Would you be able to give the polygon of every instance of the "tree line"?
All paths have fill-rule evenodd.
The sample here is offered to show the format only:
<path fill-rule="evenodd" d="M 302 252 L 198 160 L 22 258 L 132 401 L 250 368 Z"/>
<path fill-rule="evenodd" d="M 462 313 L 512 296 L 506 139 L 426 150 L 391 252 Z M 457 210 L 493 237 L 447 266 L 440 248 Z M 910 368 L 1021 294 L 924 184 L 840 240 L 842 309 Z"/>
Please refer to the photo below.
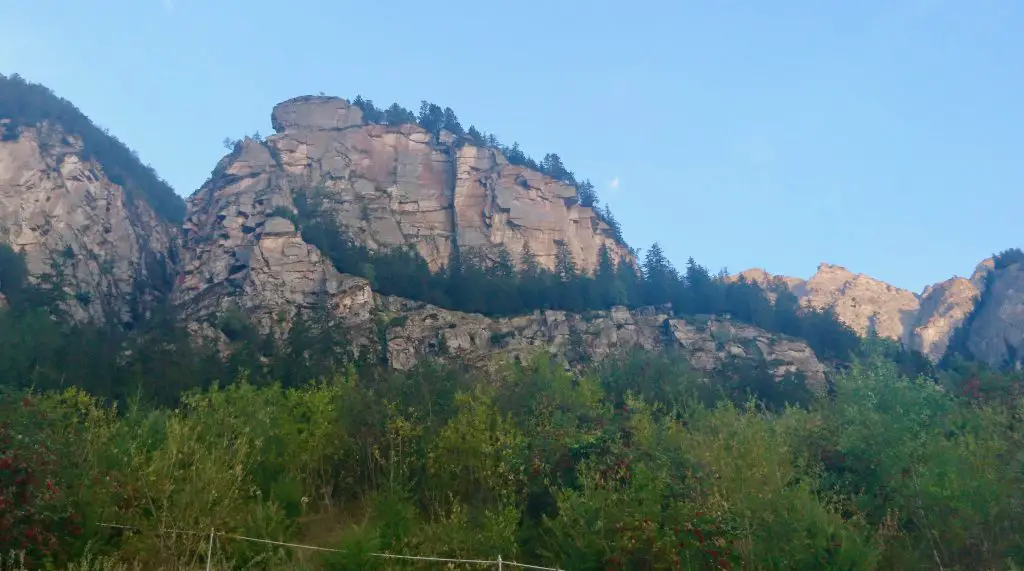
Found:
<path fill-rule="evenodd" d="M 801 307 L 796 297 L 786 289 L 773 290 L 774 302 L 759 284 L 742 279 L 731 280 L 724 273 L 715 276 L 691 258 L 682 273 L 674 267 L 656 242 L 648 249 L 639 268 L 624 258 L 615 259 L 607 247 L 600 248 L 597 269 L 592 273 L 581 271 L 566 244 L 557 243 L 554 268 L 543 267 L 527 244 L 517 260 L 501 245 L 486 257 L 482 251 L 454 247 L 448 264 L 435 273 L 414 249 L 405 247 L 374 251 L 355 241 L 330 215 L 323 212 L 320 195 L 315 191 L 297 196 L 297 223 L 304 240 L 318 247 L 340 272 L 366 277 L 375 291 L 434 304 L 448 309 L 494 316 L 511 316 L 549 309 L 581 313 L 593 310 L 606 310 L 617 305 L 635 307 L 664 305 L 672 315 L 726 315 L 769 331 L 804 338 L 824 361 L 847 362 L 858 348 L 859 337 L 829 310 L 820 311 Z"/>

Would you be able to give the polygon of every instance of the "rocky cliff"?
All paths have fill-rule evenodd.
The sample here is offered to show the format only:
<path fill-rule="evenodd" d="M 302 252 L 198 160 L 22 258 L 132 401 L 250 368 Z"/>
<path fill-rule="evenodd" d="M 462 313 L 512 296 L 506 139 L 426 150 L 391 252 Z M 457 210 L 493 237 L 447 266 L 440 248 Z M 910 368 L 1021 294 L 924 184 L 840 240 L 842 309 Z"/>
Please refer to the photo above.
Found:
<path fill-rule="evenodd" d="M 184 225 L 181 272 L 176 281 L 175 298 L 190 320 L 200 320 L 233 306 L 241 307 L 265 329 L 278 320 L 285 324 L 296 310 L 324 301 L 353 319 L 365 318 L 371 301 L 367 281 L 338 273 L 314 246 L 304 242 L 295 223 L 298 204 L 315 194 L 322 214 L 331 218 L 352 240 L 371 249 L 406 247 L 415 249 L 434 270 L 449 262 L 453 247 L 494 256 L 502 246 L 518 261 L 524 247 L 529 247 L 542 265 L 552 268 L 559 242 L 565 244 L 582 270 L 596 268 L 599 247 L 607 245 L 615 257 L 632 257 L 628 248 L 611 237 L 607 226 L 576 201 L 576 189 L 529 169 L 512 165 L 495 149 L 471 146 L 443 132 L 440 141 L 416 125 L 387 126 L 365 123 L 360 109 L 339 98 L 301 97 L 277 105 L 271 119 L 278 133 L 262 141 L 245 138 L 217 166 L 208 182 L 188 199 L 188 212 Z"/>
<path fill-rule="evenodd" d="M 792 373 L 801 373 L 812 388 L 823 391 L 825 383 L 825 368 L 804 341 L 772 334 L 745 324 L 711 317 L 675 318 L 667 308 L 644 307 L 631 311 L 624 307 L 578 315 L 559 311 L 537 311 L 529 315 L 494 320 L 481 315 L 460 313 L 398 298 L 379 296 L 376 303 L 381 315 L 388 316 L 386 332 L 388 362 L 396 368 L 407 369 L 424 358 L 460 358 L 478 362 L 494 355 L 522 356 L 537 350 L 565 356 L 585 356 L 597 361 L 624 349 L 658 350 L 664 348 L 680 349 L 697 370 L 712 371 L 732 358 L 765 363 L 777 378 Z"/>
<path fill-rule="evenodd" d="M 53 281 L 67 294 L 66 308 L 75 319 L 86 319 L 131 321 L 134 312 L 145 311 L 145 302 L 161 289 L 169 289 L 176 228 L 158 215 L 144 200 L 134 199 L 124 186 L 114 183 L 100 162 L 86 156 L 82 137 L 53 123 L 43 122 L 30 126 L 18 126 L 8 118 L 0 117 L 0 228 L 0 241 L 24 253 L 32 279 Z"/>
<path fill-rule="evenodd" d="M 170 292 L 188 323 L 203 335 L 218 335 L 216 322 L 235 308 L 264 331 L 286 331 L 297 311 L 324 306 L 361 341 L 386 339 L 386 356 L 395 367 L 406 368 L 425 357 L 451 355 L 480 360 L 496 353 L 519 354 L 535 348 L 600 358 L 622 348 L 681 347 L 701 369 L 712 369 L 732 355 L 772 363 L 780 373 L 799 370 L 817 383 L 824 371 L 805 344 L 728 321 L 693 322 L 650 308 L 630 312 L 622 308 L 580 316 L 553 311 L 497 320 L 374 293 L 368 280 L 340 272 L 315 245 L 306 242 L 298 224 L 313 195 L 320 211 L 343 234 L 370 251 L 402 247 L 417 252 L 434 271 L 449 263 L 454 252 L 479 254 L 496 261 L 506 250 L 514 262 L 529 248 L 542 266 L 553 268 L 559 250 L 570 252 L 581 271 L 594 270 L 603 245 L 616 258 L 633 259 L 630 251 L 592 209 L 581 205 L 575 187 L 510 161 L 499 151 L 445 131 L 434 134 L 415 124 L 383 125 L 365 120 L 361 109 L 335 97 L 301 97 L 278 104 L 271 113 L 275 134 L 264 140 L 244 139 L 217 165 L 208 181 L 188 200 L 184 224 L 178 225 L 184 207 L 173 191 L 120 142 L 95 127 L 71 104 L 19 78 L 0 78 L 0 241 L 25 254 L 32 280 L 57 283 L 67 295 L 66 307 L 75 319 L 132 321 L 146 311 L 146 304 Z M 862 334 L 872 330 L 940 359 L 958 330 L 957 347 L 991 364 L 1019 363 L 1024 337 L 1024 279 L 1019 264 L 986 260 L 970 279 L 954 278 L 927 288 L 920 296 L 834 265 L 822 264 L 809 280 L 772 275 L 760 269 L 742 273 L 747 279 L 791 291 L 809 308 L 833 307 L 840 319 Z"/>
<path fill-rule="evenodd" d="M 864 274 L 855 274 L 839 266 L 820 264 L 817 271 L 809 280 L 773 275 L 761 269 L 748 270 L 736 275 L 772 288 L 783 287 L 792 292 L 804 305 L 820 309 L 832 307 L 841 320 L 863 336 L 872 328 L 881 336 L 899 341 L 937 361 L 945 355 L 951 338 L 959 327 L 969 325 L 970 332 L 965 338 L 974 356 L 991 365 L 998 365 L 1024 344 L 1017 330 L 1024 325 L 1020 313 L 1024 306 L 1024 299 L 1017 299 L 1023 285 L 1014 266 L 995 270 L 993 258 L 979 264 L 971 278 L 956 277 L 927 287 L 920 295 L 898 288 Z M 988 294 L 992 301 L 978 306 L 989 273 L 993 279 Z M 967 322 L 977 307 L 978 315 Z"/>
<path fill-rule="evenodd" d="M 188 321 L 209 323 L 230 308 L 239 308 L 265 332 L 276 324 L 286 327 L 296 311 L 325 302 L 337 316 L 356 322 L 368 319 L 372 303 L 372 294 L 367 280 L 338 273 L 330 260 L 326 260 L 315 247 L 304 242 L 289 214 L 294 212 L 292 188 L 287 173 L 280 171 L 268 145 L 247 138 L 236 146 L 236 150 L 218 164 L 210 181 L 188 200 L 189 212 L 184 224 L 181 271 L 176 280 L 174 297 Z"/>
<path fill-rule="evenodd" d="M 957 348 L 969 356 L 993 366 L 1020 369 L 1024 366 L 1024 265 L 1021 261 L 989 259 L 979 265 L 970 284 L 981 292 L 977 302 L 954 339 L 963 345 Z"/>
<path fill-rule="evenodd" d="M 776 336 L 746 325 L 712 320 L 695 325 L 650 308 L 631 312 L 623 308 L 580 316 L 558 311 L 539 311 L 529 315 L 499 319 L 448 310 L 403 298 L 373 294 L 367 280 L 338 272 L 316 247 L 305 242 L 295 223 L 295 197 L 308 189 L 309 164 L 294 172 L 297 150 L 288 151 L 295 138 L 274 136 L 264 142 L 246 139 L 218 164 L 209 182 L 188 200 L 189 210 L 184 226 L 181 268 L 174 297 L 197 332 L 217 337 L 216 319 L 237 307 L 262 330 L 286 331 L 296 312 L 324 303 L 349 331 L 352 343 L 365 347 L 385 340 L 386 359 L 393 367 L 407 369 L 426 357 L 456 358 L 479 363 L 497 354 L 516 356 L 536 349 L 564 355 L 573 351 L 597 359 L 621 349 L 675 347 L 684 350 L 699 369 L 712 370 L 731 356 L 766 362 L 777 375 L 799 371 L 817 388 L 824 382 L 824 368 L 804 342 Z M 422 213 L 443 213 L 442 221 L 454 211 L 428 207 L 427 192 L 435 188 L 420 182 L 419 209 L 404 211 L 393 203 L 380 203 L 381 215 L 393 216 L 395 224 L 440 236 L 444 225 L 425 225 Z M 350 229 L 366 232 L 367 239 L 375 239 L 374 222 L 361 226 L 343 216 L 351 188 L 342 186 L 338 193 L 338 219 Z M 539 251 L 544 235 L 532 235 L 513 224 L 505 230 L 515 236 L 532 236 L 531 247 Z M 385 133 L 395 144 L 419 131 L 407 126 Z M 466 236 L 488 237 L 483 226 L 460 226 Z M 401 172 L 432 173 L 433 165 L 403 166 Z M 297 115 L 282 115 L 280 107 L 274 123 L 295 124 Z M 347 136 L 384 133 L 380 126 L 369 126 Z M 443 192 L 437 192 L 430 205 L 442 205 Z M 348 125 L 345 113 L 339 112 L 338 125 Z M 534 173 L 525 173 L 539 183 L 550 184 Z M 472 186 L 477 177 L 468 177 L 465 186 Z M 369 170 L 373 163 L 356 161 Z"/>
<path fill-rule="evenodd" d="M 276 105 L 271 116 L 276 133 L 265 141 L 277 164 L 263 166 L 281 190 L 318 191 L 336 222 L 356 240 L 372 249 L 401 246 L 414 247 L 434 270 L 447 263 L 456 244 L 464 253 L 474 249 L 493 259 L 502 245 L 518 261 L 523 248 L 528 245 L 543 266 L 553 268 L 558 242 L 564 243 L 581 269 L 594 270 L 601 245 L 608 245 L 614 257 L 632 257 L 628 249 L 611 237 L 610 230 L 590 208 L 579 205 L 576 188 L 529 169 L 511 164 L 497 149 L 477 146 L 443 131 L 437 138 L 415 124 L 388 126 L 365 122 L 361 109 L 340 98 L 300 97 Z"/>

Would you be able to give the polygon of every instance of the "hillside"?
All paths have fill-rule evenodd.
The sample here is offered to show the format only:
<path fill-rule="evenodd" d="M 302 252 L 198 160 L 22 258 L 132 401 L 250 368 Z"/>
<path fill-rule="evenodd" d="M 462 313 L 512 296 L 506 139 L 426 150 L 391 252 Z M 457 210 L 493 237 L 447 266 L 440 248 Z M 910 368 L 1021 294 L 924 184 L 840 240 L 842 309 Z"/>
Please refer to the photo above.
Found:
<path fill-rule="evenodd" d="M 60 293 L 62 307 L 78 320 L 91 319 L 126 324 L 147 313 L 155 297 L 166 296 L 170 290 L 178 223 L 184 213 L 184 202 L 148 167 L 143 166 L 135 154 L 114 137 L 99 129 L 71 104 L 41 86 L 28 83 L 17 76 L 0 77 L 0 240 L 25 256 L 31 278 Z"/>
<path fill-rule="evenodd" d="M 856 339 L 827 315 L 771 305 L 757 288 L 720 281 L 694 262 L 680 275 L 655 246 L 639 265 L 607 208 L 597 212 L 597 195 L 550 153 L 539 163 L 473 128 L 463 132 L 452 112 L 426 103 L 418 118 L 406 111 L 378 117 L 372 103 L 321 97 L 294 98 L 273 108 L 277 135 L 239 140 L 213 170 L 210 180 L 190 197 L 181 229 L 173 224 L 161 194 L 167 188 L 134 160 L 135 154 L 97 129 L 70 104 L 41 87 L 13 80 L 26 93 L 48 98 L 35 106 L 58 108 L 34 127 L 26 118 L 3 118 L 11 133 L 0 152 L 5 178 L 4 242 L 25 260 L 25 281 L 13 255 L 0 294 L 16 300 L 7 338 L 42 318 L 27 310 L 70 311 L 76 325 L 68 330 L 60 320 L 28 328 L 35 333 L 10 344 L 9 376 L 40 386 L 73 381 L 117 394 L 158 377 L 177 387 L 184 368 L 198 385 L 244 366 L 255 376 L 298 378 L 317 367 L 330 368 L 351 360 L 408 369 L 426 358 L 485 365 L 493 356 L 526 357 L 537 350 L 578 365 L 634 348 L 682 350 L 702 370 L 713 372 L 739 357 L 783 375 L 799 374 L 820 388 L 825 379 L 823 364 L 851 359 Z M 62 343 L 94 343 L 103 347 L 70 360 L 59 355 Z M 124 188 L 111 181 L 107 170 L 130 174 Z M 97 150 L 86 151 L 85 136 Z"/>
<path fill-rule="evenodd" d="M 716 276 L 692 259 L 677 269 L 656 242 L 637 257 L 592 188 L 549 153 L 539 162 L 473 127 L 463 130 L 453 110 L 424 102 L 421 113 L 325 96 L 291 98 L 271 110 L 276 134 L 233 141 L 205 184 L 183 202 L 124 146 L 47 90 L 12 77 L 0 105 L 0 511 L 0 569 L 12 552 L 25 569 L 418 569 L 395 555 L 524 562 L 567 569 L 1002 569 L 1024 559 L 1019 407 L 1024 388 L 1019 350 L 1024 341 L 1024 253 L 1010 249 L 982 263 L 971 279 L 953 278 L 915 294 L 826 263 L 808 280 L 771 275 L 763 270 Z"/>

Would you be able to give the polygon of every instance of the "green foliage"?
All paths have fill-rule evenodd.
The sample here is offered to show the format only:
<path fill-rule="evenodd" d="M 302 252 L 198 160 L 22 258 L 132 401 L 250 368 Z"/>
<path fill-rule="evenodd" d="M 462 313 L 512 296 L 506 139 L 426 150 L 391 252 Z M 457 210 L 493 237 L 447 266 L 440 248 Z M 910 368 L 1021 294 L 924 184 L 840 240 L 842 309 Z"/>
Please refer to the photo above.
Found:
<path fill-rule="evenodd" d="M 0 244 L 0 292 L 6 299 L 9 304 L 16 306 L 21 304 L 27 283 L 28 277 L 28 272 L 23 254 L 16 252 L 7 244 Z"/>
<path fill-rule="evenodd" d="M 432 272 L 424 259 L 411 247 L 372 251 L 352 240 L 330 215 L 324 215 L 316 192 L 302 195 L 296 200 L 299 226 L 304 240 L 317 246 L 341 272 L 365 276 L 377 292 L 419 300 L 450 309 L 489 315 L 517 315 L 544 308 L 581 312 L 620 305 L 635 306 L 671 304 L 676 315 L 710 314 L 727 315 L 763 328 L 805 338 L 823 360 L 848 363 L 858 350 L 859 338 L 831 313 L 801 308 L 788 291 L 774 307 L 758 284 L 741 280 L 734 282 L 711 276 L 707 270 L 690 259 L 685 274 L 681 276 L 656 243 L 647 251 L 641 276 L 624 259 L 615 264 L 607 247 L 600 248 L 597 271 L 592 276 L 580 271 L 567 243 L 557 242 L 554 269 L 541 268 L 528 244 L 524 245 L 517 274 L 510 253 L 500 248 L 495 260 L 486 260 L 480 252 L 454 248 L 449 265 L 440 272 Z"/>
<path fill-rule="evenodd" d="M 17 139 L 19 128 L 37 126 L 46 121 L 63 130 L 65 134 L 80 137 L 82 141 L 82 156 L 87 160 L 94 160 L 102 166 L 104 172 L 111 181 L 123 187 L 128 198 L 142 200 L 151 206 L 157 215 L 170 222 L 181 222 L 185 213 L 185 204 L 169 185 L 159 177 L 151 167 L 143 165 L 135 152 L 105 130 L 101 130 L 70 102 L 57 96 L 46 87 L 28 82 L 15 73 L 9 77 L 0 75 L 0 117 L 11 119 L 2 134 L 3 140 Z"/>
<path fill-rule="evenodd" d="M 1024 509 L 1016 498 L 1024 480 L 1020 396 L 979 399 L 905 377 L 877 346 L 866 359 L 836 378 L 830 399 L 809 399 L 800 409 L 747 392 L 733 395 L 724 372 L 714 385 L 675 355 L 638 352 L 617 356 L 574 375 L 544 355 L 499 367 L 483 375 L 428 362 L 411 372 L 348 368 L 319 383 L 292 388 L 251 385 L 244 376 L 230 386 L 189 391 L 175 407 L 131 405 L 120 412 L 80 391 L 5 394 L 0 407 L 7 438 L 0 456 L 32 465 L 36 478 L 53 485 L 30 491 L 45 507 L 14 527 L 23 535 L 27 524 L 57 531 L 50 553 L 29 550 L 26 561 L 101 562 L 111 568 L 181 569 L 205 566 L 208 535 L 160 533 L 160 529 L 206 530 L 343 549 L 322 555 L 223 537 L 214 548 L 214 565 L 220 568 L 301 569 L 413 569 L 415 564 L 381 559 L 372 553 L 515 560 L 567 569 L 818 569 L 1007 568 L 1024 557 Z M 113 533 L 101 521 L 132 526 L 133 533 Z"/>

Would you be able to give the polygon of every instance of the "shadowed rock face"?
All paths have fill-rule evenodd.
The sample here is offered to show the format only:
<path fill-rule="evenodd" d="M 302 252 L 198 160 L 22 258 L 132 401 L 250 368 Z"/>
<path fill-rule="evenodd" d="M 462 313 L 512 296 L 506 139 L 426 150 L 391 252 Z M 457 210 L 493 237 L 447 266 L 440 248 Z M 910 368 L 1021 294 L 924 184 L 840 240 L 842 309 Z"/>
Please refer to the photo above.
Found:
<path fill-rule="evenodd" d="M 36 280 L 45 275 L 62 275 L 62 283 L 69 296 L 66 308 L 76 320 L 129 320 L 134 299 L 144 307 L 154 285 L 161 285 L 173 271 L 167 257 L 178 231 L 159 218 L 143 200 L 129 200 L 124 188 L 110 181 L 99 164 L 82 158 L 82 141 L 78 138 L 46 123 L 31 127 L 22 127 L 15 136 L 0 142 L 0 241 L 25 254 L 30 275 Z"/>
<path fill-rule="evenodd" d="M 967 347 L 974 357 L 993 366 L 1008 366 L 1019 369 L 1024 359 L 1024 267 L 1017 263 L 1000 269 L 995 269 L 989 264 L 980 267 L 975 277 L 984 282 L 987 275 L 987 287 L 983 287 L 984 293 L 967 331 Z"/>
<path fill-rule="evenodd" d="M 964 321 L 974 308 L 980 292 L 979 288 L 969 280 L 957 277 L 934 285 L 927 287 L 920 297 L 920 309 L 916 317 L 912 338 L 914 342 L 913 347 L 936 361 L 944 355 L 948 347 L 951 335 Z"/>

